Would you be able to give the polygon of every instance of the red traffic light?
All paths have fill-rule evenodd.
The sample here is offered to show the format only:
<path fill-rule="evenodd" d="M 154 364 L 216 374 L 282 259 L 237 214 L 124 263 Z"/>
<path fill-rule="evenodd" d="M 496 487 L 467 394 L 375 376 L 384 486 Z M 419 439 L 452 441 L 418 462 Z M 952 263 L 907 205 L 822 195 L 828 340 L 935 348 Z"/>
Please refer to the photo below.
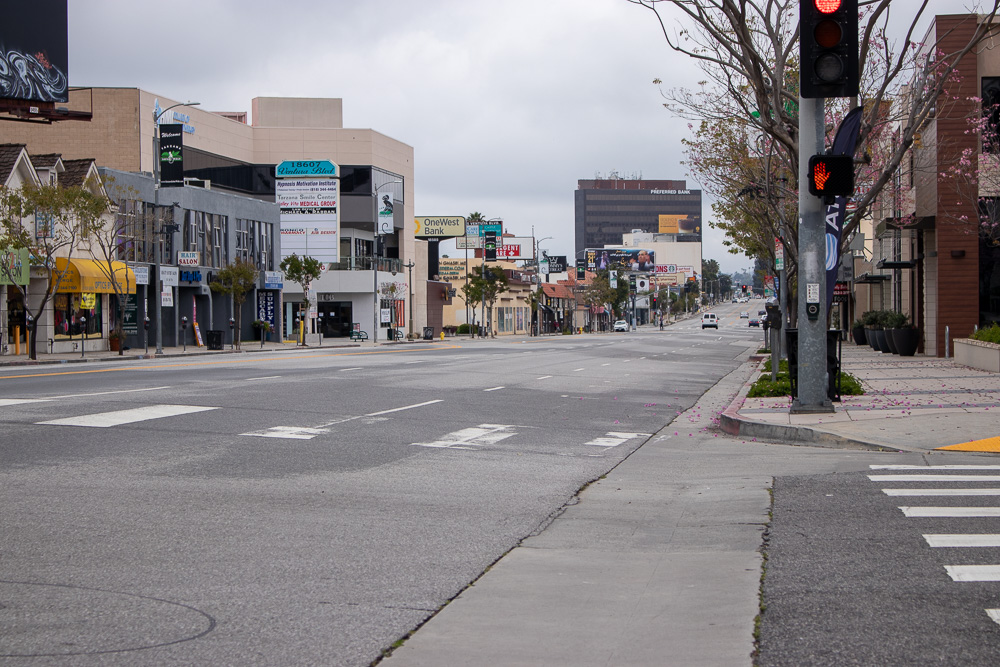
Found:
<path fill-rule="evenodd" d="M 836 155 L 818 155 L 810 157 L 808 171 L 808 185 L 810 194 L 823 197 L 850 196 L 854 190 L 854 164 L 852 156 Z"/>
<path fill-rule="evenodd" d="M 818 11 L 824 14 L 832 13 L 840 9 L 842 3 L 841 0 L 814 0 L 814 5 Z"/>

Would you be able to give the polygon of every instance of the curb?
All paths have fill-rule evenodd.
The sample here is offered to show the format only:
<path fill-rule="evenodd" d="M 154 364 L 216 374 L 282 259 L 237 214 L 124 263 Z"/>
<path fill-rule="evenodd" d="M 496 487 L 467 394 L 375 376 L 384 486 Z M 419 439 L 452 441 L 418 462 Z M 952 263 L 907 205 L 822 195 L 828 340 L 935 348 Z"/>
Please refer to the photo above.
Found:
<path fill-rule="evenodd" d="M 752 385 L 757 379 L 756 372 L 762 370 L 764 361 L 757 361 L 758 368 L 751 372 L 751 378 L 746 381 L 731 403 L 720 415 L 720 428 L 726 433 L 735 437 L 749 437 L 756 438 L 777 444 L 800 445 L 812 445 L 833 448 L 866 450 L 871 451 L 919 451 L 923 450 L 906 450 L 900 447 L 851 438 L 806 426 L 797 426 L 759 422 L 742 416 L 738 413 Z M 754 363 L 752 356 L 748 363 Z"/>

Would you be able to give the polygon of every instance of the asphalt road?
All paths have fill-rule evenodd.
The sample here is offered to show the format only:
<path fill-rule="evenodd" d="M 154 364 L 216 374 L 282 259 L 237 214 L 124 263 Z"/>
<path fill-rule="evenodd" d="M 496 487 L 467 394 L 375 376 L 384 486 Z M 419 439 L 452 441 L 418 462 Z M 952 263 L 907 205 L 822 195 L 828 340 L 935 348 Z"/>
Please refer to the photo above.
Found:
<path fill-rule="evenodd" d="M 14 664 L 368 664 L 446 603 L 523 539 L 539 533 L 582 486 L 600 477 L 690 406 L 744 357 L 758 335 L 743 324 L 703 331 L 693 322 L 664 331 L 354 349 L 8 369 L 0 371 L 0 592 L 0 657 Z"/>

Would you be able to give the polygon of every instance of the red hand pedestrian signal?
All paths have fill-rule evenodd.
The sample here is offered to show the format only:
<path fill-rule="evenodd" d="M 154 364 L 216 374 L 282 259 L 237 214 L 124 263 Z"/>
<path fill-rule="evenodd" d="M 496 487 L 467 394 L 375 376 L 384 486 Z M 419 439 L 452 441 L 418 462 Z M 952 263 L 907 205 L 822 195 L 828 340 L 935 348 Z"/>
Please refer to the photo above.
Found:
<path fill-rule="evenodd" d="M 852 156 L 834 155 L 817 155 L 810 158 L 808 169 L 808 186 L 810 194 L 823 197 L 849 196 L 854 192 L 854 165 Z"/>

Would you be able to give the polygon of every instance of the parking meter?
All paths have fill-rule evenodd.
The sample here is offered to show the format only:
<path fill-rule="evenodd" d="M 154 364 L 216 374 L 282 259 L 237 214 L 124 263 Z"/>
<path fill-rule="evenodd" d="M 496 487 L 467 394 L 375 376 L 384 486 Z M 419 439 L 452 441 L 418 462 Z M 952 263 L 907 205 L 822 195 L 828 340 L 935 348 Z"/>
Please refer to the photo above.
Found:
<path fill-rule="evenodd" d="M 183 349 L 186 353 L 186 330 L 188 322 L 188 318 L 186 316 L 182 316 L 181 321 L 182 329 L 182 333 Z"/>

